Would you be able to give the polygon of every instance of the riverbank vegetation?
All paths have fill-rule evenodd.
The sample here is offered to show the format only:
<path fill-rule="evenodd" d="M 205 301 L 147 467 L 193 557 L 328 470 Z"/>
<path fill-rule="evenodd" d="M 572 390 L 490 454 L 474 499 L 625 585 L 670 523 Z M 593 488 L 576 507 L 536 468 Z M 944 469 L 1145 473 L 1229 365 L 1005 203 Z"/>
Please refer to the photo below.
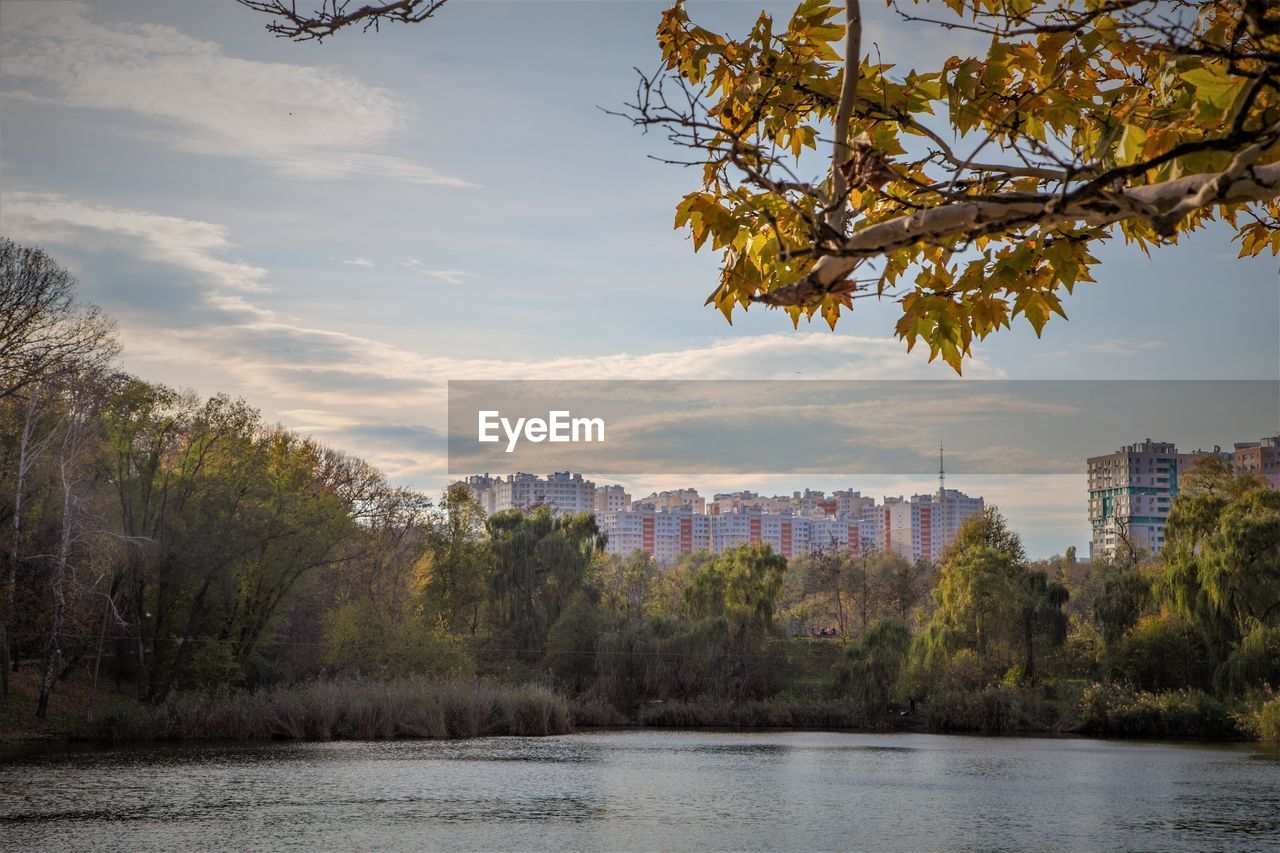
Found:
<path fill-rule="evenodd" d="M 571 719 L 567 701 L 549 689 L 535 685 L 513 686 L 475 680 L 461 682 L 419 679 L 379 681 L 324 681 L 219 694 L 189 694 L 175 697 L 162 704 L 124 703 L 110 706 L 92 723 L 78 730 L 85 737 L 115 740 L 248 740 L 285 739 L 304 740 L 428 738 L 438 739 L 501 735 L 537 736 L 568 733 Z"/>
<path fill-rule="evenodd" d="M 557 515 L 545 506 L 488 516 L 461 485 L 435 498 L 393 484 L 366 462 L 270 423 L 242 401 L 173 390 L 115 371 L 111 326 L 91 308 L 77 304 L 70 275 L 43 253 L 4 242 L 0 252 L 12 317 L 0 354 L 0 503 L 4 721 L 29 714 L 104 737 L 386 737 L 558 732 L 572 725 L 761 726 L 1280 739 L 1280 494 L 1213 462 L 1184 476 L 1158 559 L 1123 542 L 1115 558 L 1084 563 L 1072 553 L 1033 562 L 997 509 L 967 521 L 936 567 L 887 552 L 830 550 L 789 560 L 758 544 L 660 565 L 644 554 L 609 556 L 593 516 Z M 31 690 L 9 690 L 11 672 Z"/>

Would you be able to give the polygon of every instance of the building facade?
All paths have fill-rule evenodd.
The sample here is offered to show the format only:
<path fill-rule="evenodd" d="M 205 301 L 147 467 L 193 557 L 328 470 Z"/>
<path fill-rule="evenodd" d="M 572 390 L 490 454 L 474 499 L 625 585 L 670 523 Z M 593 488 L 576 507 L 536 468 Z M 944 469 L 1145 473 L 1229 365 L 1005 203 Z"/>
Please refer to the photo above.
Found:
<path fill-rule="evenodd" d="M 634 502 L 623 485 L 598 485 L 576 473 L 559 472 L 542 477 L 527 472 L 504 476 L 478 475 L 463 481 L 488 514 L 547 505 L 559 513 L 593 512 L 607 538 L 606 552 L 624 556 L 638 550 L 664 562 L 674 561 L 680 554 L 704 550 L 720 553 L 741 545 L 765 544 L 788 558 L 830 550 L 845 550 L 859 554 L 893 548 L 909 559 L 937 560 L 963 519 L 982 510 L 984 500 L 941 488 L 935 495 L 916 495 L 909 499 L 886 497 L 882 506 L 860 492 L 845 490 L 828 495 L 821 491 L 805 490 L 786 495 L 764 496 L 747 491 L 716 495 L 710 502 L 702 498 L 694 488 L 657 492 Z"/>
<path fill-rule="evenodd" d="M 1265 480 L 1269 488 L 1280 491 L 1280 436 L 1270 436 L 1255 442 L 1235 443 L 1232 458 L 1234 470 L 1239 474 L 1254 474 Z"/>
<path fill-rule="evenodd" d="M 921 559 L 934 562 L 938 561 L 965 519 L 982 513 L 985 506 L 983 497 L 972 497 L 953 489 L 940 488 L 936 493 L 914 495 L 909 498 L 897 497 L 885 497 L 881 519 L 873 512 L 875 536 L 874 540 L 882 549 L 892 549 L 913 562 Z"/>
<path fill-rule="evenodd" d="M 632 504 L 631 496 L 622 485 L 605 485 L 596 487 L 594 500 L 595 504 L 594 510 L 598 514 L 630 509 Z"/>
<path fill-rule="evenodd" d="M 570 514 L 596 512 L 596 487 L 593 481 L 583 479 L 581 475 L 568 472 L 553 473 L 544 478 L 536 475 L 521 472 L 503 477 L 493 477 L 487 474 L 469 477 L 463 482 L 489 515 L 513 509 L 527 509 L 546 504 L 556 512 Z"/>
<path fill-rule="evenodd" d="M 683 507 L 675 509 L 658 509 L 647 503 L 637 503 L 629 509 L 609 511 L 597 515 L 600 528 L 607 536 L 606 552 L 622 556 L 641 551 L 663 562 L 674 561 L 680 554 L 706 550 L 711 547 L 710 518 L 704 514 L 695 513 Z"/>
<path fill-rule="evenodd" d="M 1165 528 L 1173 499 L 1179 492 L 1179 477 L 1197 459 L 1214 456 L 1229 458 L 1219 450 L 1180 453 L 1172 443 L 1148 440 L 1126 446 L 1115 452 L 1087 459 L 1087 471 L 1091 530 L 1090 557 L 1114 556 L 1126 540 L 1132 548 L 1158 553 L 1165 540 Z"/>
<path fill-rule="evenodd" d="M 649 496 L 634 502 L 649 505 L 659 510 L 664 509 L 672 510 L 685 509 L 696 514 L 704 514 L 706 509 L 706 502 L 695 489 L 688 488 L 651 493 Z"/>

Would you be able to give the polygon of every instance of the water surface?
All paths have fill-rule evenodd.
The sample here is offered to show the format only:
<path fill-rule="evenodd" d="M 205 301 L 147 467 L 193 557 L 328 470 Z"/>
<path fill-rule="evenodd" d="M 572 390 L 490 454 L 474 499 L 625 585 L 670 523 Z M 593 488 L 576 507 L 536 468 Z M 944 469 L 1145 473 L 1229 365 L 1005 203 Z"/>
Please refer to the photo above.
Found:
<path fill-rule="evenodd" d="M 240 849 L 303 850 L 358 849 L 897 849 L 1280 849 L 1280 752 L 1244 745 L 1211 746 L 1104 741 L 796 732 L 751 733 L 628 731 L 577 734 L 551 738 L 494 738 L 452 742 L 414 741 L 134 747 L 29 753 L 0 757 L 0 846 L 17 849 Z"/>

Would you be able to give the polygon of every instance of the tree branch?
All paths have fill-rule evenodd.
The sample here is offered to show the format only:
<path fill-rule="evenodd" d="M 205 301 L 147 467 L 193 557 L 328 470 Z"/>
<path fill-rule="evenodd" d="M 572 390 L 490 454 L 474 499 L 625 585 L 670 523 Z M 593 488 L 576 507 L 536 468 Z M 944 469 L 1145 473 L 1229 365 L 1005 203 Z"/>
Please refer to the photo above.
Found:
<path fill-rule="evenodd" d="M 266 28 L 277 36 L 299 41 L 315 40 L 319 41 L 352 24 L 363 23 L 366 30 L 370 28 L 377 30 L 381 21 L 386 20 L 402 23 L 418 23 L 432 16 L 448 0 L 394 0 L 362 6 L 351 12 L 346 12 L 351 0 L 322 0 L 318 9 L 309 13 L 299 13 L 295 0 L 236 0 L 242 5 L 255 11 L 275 16 L 277 20 L 271 22 Z"/>
<path fill-rule="evenodd" d="M 848 202 L 849 186 L 842 166 L 850 160 L 852 153 L 848 145 L 849 127 L 856 97 L 860 64 L 861 19 L 860 10 L 860 0 L 846 0 L 845 64 L 834 126 L 834 136 L 832 160 L 832 208 L 827 217 L 828 226 L 842 235 L 849 216 Z"/>
<path fill-rule="evenodd" d="M 754 301 L 773 306 L 805 306 L 827 295 L 863 260 L 922 242 L 969 240 L 1031 224 L 1043 227 L 1082 224 L 1097 227 L 1130 218 L 1144 219 L 1158 226 L 1175 214 L 1178 219 L 1206 205 L 1272 200 L 1280 196 L 1280 163 L 1249 168 L 1245 151 L 1223 172 L 1198 174 L 1163 183 L 1103 192 L 1056 206 L 1061 196 L 1031 196 L 1010 192 L 1007 201 L 991 200 L 952 203 L 884 221 L 855 232 L 836 252 L 820 258 L 808 276 L 794 284 L 752 297 Z"/>

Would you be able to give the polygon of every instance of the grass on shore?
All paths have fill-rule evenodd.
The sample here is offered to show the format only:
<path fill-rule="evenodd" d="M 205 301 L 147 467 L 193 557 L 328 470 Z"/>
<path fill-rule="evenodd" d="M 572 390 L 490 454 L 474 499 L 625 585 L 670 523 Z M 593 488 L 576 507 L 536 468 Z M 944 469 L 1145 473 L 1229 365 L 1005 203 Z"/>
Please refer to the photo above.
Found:
<path fill-rule="evenodd" d="M 183 695 L 157 707 L 127 702 L 105 708 L 96 721 L 82 730 L 83 737 L 114 740 L 252 740 L 285 739 L 312 740 L 418 738 L 459 738 L 496 735 L 549 735 L 570 731 L 569 705 L 562 697 L 543 687 L 528 685 L 515 686 L 483 681 L 440 682 L 423 678 L 394 681 L 329 681 L 219 695 Z"/>
<path fill-rule="evenodd" d="M 577 727 L 768 728 L 973 732 L 990 734 L 1077 733 L 1108 737 L 1280 740 L 1280 694 L 1268 690 L 1230 703 L 1195 691 L 1143 692 L 1122 685 L 1071 683 L 1032 688 L 997 685 L 971 693 L 938 692 L 927 698 L 914 715 L 873 712 L 849 700 L 835 697 L 784 695 L 758 700 L 704 699 L 645 703 L 628 716 L 598 698 L 567 699 L 546 687 L 485 680 L 443 681 L 415 678 L 396 681 L 320 681 L 256 691 L 181 695 L 158 707 L 134 700 L 132 687 L 103 682 L 94 698 L 95 722 L 85 721 L 92 688 L 83 672 L 57 684 L 46 721 L 34 720 L 39 673 L 27 666 L 12 679 L 9 698 L 0 703 L 0 743 L 69 738 L 115 740 L 193 740 L 456 738 L 492 735 L 545 735 L 565 733 Z"/>

